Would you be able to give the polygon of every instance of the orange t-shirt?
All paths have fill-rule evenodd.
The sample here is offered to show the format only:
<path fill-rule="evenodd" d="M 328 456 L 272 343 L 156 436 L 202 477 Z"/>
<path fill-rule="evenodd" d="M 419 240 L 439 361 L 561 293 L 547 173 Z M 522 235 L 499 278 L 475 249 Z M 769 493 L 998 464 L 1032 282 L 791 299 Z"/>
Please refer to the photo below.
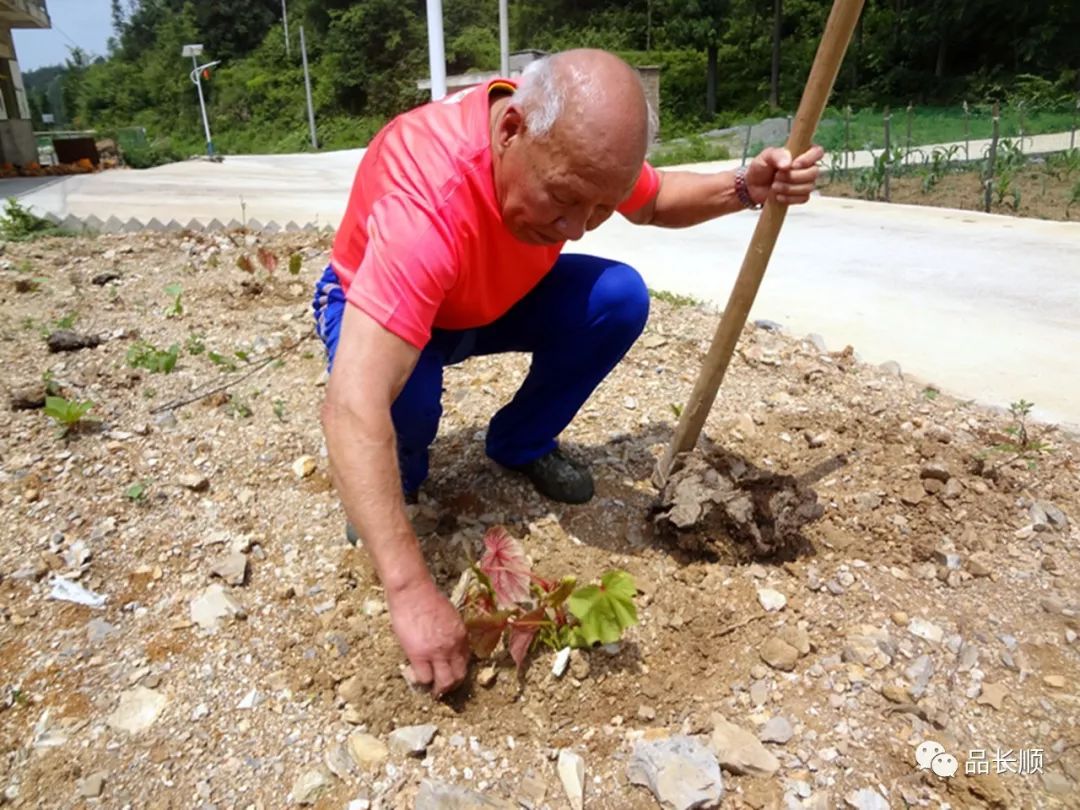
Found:
<path fill-rule="evenodd" d="M 493 89 L 515 89 L 512 81 L 496 80 L 399 115 L 373 139 L 357 170 L 347 209 L 333 245 L 331 262 L 348 300 L 385 328 L 420 349 L 429 341 L 432 327 L 459 330 L 483 326 L 496 320 L 527 294 L 554 265 L 564 243 L 546 246 L 530 245 L 516 239 L 502 222 L 494 187 L 489 130 L 489 95 Z M 644 206 L 658 192 L 659 175 L 647 162 L 633 190 L 617 210 L 628 214 Z"/>

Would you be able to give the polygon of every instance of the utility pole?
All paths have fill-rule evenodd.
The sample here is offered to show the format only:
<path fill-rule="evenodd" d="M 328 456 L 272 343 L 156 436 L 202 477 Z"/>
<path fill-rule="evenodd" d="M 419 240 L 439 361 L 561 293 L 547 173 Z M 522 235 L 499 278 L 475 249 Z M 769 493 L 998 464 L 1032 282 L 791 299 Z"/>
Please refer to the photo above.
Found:
<path fill-rule="evenodd" d="M 290 47 L 289 32 L 286 3 L 286 0 L 282 0 L 282 10 L 284 30 L 286 55 L 288 59 L 290 56 Z"/>
<path fill-rule="evenodd" d="M 509 61 L 509 46 L 508 15 L 507 0 L 499 0 L 499 22 L 500 44 L 500 75 L 503 77 L 509 77 L 510 72 Z"/>
<path fill-rule="evenodd" d="M 313 109 L 311 88 L 303 26 L 300 26 L 300 42 L 305 85 L 310 132 L 311 140 L 313 149 L 318 149 L 314 114 Z"/>
<path fill-rule="evenodd" d="M 426 0 L 429 56 L 429 66 L 431 82 L 431 94 L 432 100 L 438 100 L 446 96 L 446 74 L 443 27 L 442 4 L 441 0 Z"/>

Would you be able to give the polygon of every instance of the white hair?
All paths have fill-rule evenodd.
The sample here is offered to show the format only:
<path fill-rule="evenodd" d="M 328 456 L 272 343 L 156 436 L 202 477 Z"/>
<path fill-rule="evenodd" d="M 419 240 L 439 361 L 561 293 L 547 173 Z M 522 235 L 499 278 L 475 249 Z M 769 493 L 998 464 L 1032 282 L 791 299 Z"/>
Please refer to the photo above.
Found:
<path fill-rule="evenodd" d="M 573 89 L 575 95 L 587 102 L 601 97 L 604 91 L 593 79 L 591 75 L 574 65 L 569 65 L 566 70 L 567 76 L 561 83 L 557 77 L 552 56 L 545 56 L 528 64 L 522 73 L 512 99 L 522 107 L 527 128 L 535 135 L 542 137 L 550 133 L 555 123 L 563 113 L 568 90 Z M 647 120 L 647 143 L 652 144 L 659 129 L 658 115 L 646 98 Z"/>

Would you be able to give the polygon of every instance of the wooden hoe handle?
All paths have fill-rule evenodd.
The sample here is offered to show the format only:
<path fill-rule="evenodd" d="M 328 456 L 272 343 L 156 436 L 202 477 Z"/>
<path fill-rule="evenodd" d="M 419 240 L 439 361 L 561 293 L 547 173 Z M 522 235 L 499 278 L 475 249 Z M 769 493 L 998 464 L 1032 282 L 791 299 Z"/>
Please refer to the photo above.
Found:
<path fill-rule="evenodd" d="M 690 450 L 695 446 L 729 364 L 737 341 L 756 296 L 788 209 L 770 197 L 762 211 L 734 286 L 688 403 L 683 410 L 672 441 L 656 472 L 656 483 L 663 485 L 678 454 Z M 863 5 L 864 0 L 834 0 L 791 131 L 787 147 L 793 158 L 809 149 Z"/>

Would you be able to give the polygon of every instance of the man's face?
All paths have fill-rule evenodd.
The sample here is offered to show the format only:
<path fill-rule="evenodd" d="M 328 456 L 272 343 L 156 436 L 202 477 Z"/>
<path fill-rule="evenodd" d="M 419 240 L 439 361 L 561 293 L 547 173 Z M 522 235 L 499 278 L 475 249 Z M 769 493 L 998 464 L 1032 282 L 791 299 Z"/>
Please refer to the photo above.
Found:
<path fill-rule="evenodd" d="M 521 128 L 515 129 L 515 121 L 500 121 L 496 147 L 495 186 L 503 221 L 516 238 L 526 243 L 555 245 L 566 240 L 576 240 L 605 221 L 631 190 L 641 168 L 640 160 L 633 165 L 620 165 L 605 155 L 588 156 L 588 147 L 574 146 L 587 141 L 573 137 L 575 133 L 558 129 L 543 138 L 535 138 Z M 510 126 L 513 131 L 508 133 L 500 128 Z"/>

